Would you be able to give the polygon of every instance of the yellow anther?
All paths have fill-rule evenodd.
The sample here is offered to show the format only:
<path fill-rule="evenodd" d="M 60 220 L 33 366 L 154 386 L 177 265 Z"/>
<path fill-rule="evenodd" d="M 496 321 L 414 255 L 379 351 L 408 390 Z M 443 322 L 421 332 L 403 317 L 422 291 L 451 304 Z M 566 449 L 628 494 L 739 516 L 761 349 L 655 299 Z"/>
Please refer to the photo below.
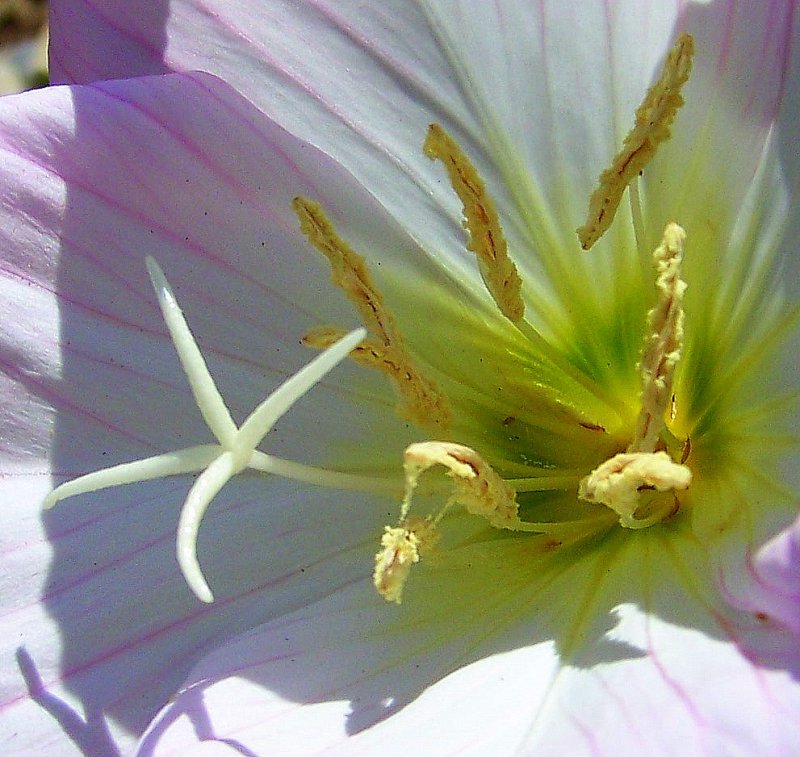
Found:
<path fill-rule="evenodd" d="M 635 125 L 625 138 L 621 151 L 615 157 L 611 166 L 599 176 L 599 185 L 590 198 L 588 217 L 585 225 L 576 230 L 583 249 L 589 250 L 610 226 L 626 188 L 643 170 L 653 157 L 659 144 L 669 138 L 671 125 L 679 108 L 684 104 L 681 90 L 690 75 L 694 50 L 694 39 L 690 34 L 684 33 L 679 38 L 667 57 L 660 78 L 650 88 L 636 112 Z"/>
<path fill-rule="evenodd" d="M 658 302 L 648 315 L 648 333 L 640 362 L 642 382 L 641 406 L 634 438 L 627 452 L 652 452 L 665 423 L 664 419 L 672 400 L 672 386 L 675 369 L 681 356 L 684 333 L 684 314 L 682 303 L 687 284 L 679 277 L 686 237 L 684 229 L 673 222 L 666 226 L 661 243 L 653 253 L 653 261 L 657 276 L 656 283 Z"/>
<path fill-rule="evenodd" d="M 385 527 L 380 550 L 376 555 L 373 581 L 378 592 L 389 601 L 400 603 L 404 586 L 412 566 L 434 547 L 439 538 L 437 525 L 452 505 L 460 504 L 470 513 L 486 519 L 493 527 L 516 530 L 520 527 L 515 490 L 499 476 L 477 452 L 465 446 L 446 442 L 430 441 L 409 445 L 404 454 L 404 467 L 406 488 L 398 527 Z M 408 515 L 413 494 L 421 474 L 435 465 L 443 465 L 454 482 L 454 489 L 450 497 L 437 515 L 422 518 Z"/>
<path fill-rule="evenodd" d="M 665 451 L 653 452 L 621 453 L 604 462 L 580 482 L 579 497 L 586 501 L 605 505 L 619 514 L 621 526 L 629 528 L 644 528 L 662 520 L 668 514 L 662 510 L 647 514 L 643 517 L 636 517 L 636 512 L 642 507 L 642 493 L 650 489 L 661 492 L 686 490 L 689 486 L 692 478 L 691 472 L 686 466 L 674 463 Z"/>
<path fill-rule="evenodd" d="M 423 427 L 446 428 L 450 421 L 450 408 L 444 396 L 433 383 L 417 370 L 403 350 L 399 350 L 392 345 L 385 345 L 374 339 L 368 338 L 363 341 L 351 352 L 350 357 L 361 365 L 379 370 L 388 376 L 402 399 L 403 414 L 410 420 Z M 314 348 L 325 349 L 339 341 L 346 331 L 333 326 L 322 326 L 309 331 L 302 338 L 303 343 Z"/>
<path fill-rule="evenodd" d="M 412 567 L 423 555 L 434 547 L 439 537 L 436 527 L 430 519 L 409 518 L 411 519 L 397 527 L 386 527 L 381 540 L 381 548 L 375 557 L 375 566 L 373 576 L 373 583 L 380 595 L 388 601 L 400 604 L 402 600 L 402 593 Z"/>
<path fill-rule="evenodd" d="M 401 512 L 403 518 L 407 515 L 414 490 L 422 473 L 436 465 L 443 465 L 454 482 L 454 490 L 442 514 L 452 504 L 461 504 L 469 513 L 485 518 L 493 527 L 517 530 L 519 522 L 515 490 L 499 476 L 477 452 L 466 446 L 447 442 L 430 441 L 409 445 L 404 454 L 404 467 L 406 482 L 406 492 Z"/>
<path fill-rule="evenodd" d="M 639 366 L 642 379 L 641 406 L 633 439 L 626 452 L 613 456 L 580 481 L 578 496 L 587 501 L 605 505 L 620 515 L 620 525 L 630 528 L 644 528 L 664 519 L 670 512 L 669 508 L 659 507 L 657 499 L 643 493 L 654 489 L 658 492 L 686 490 L 691 482 L 692 474 L 687 466 L 674 462 L 666 452 L 655 450 L 665 423 L 665 416 L 673 403 L 672 386 L 675 369 L 681 355 L 684 326 L 682 302 L 686 284 L 679 276 L 686 236 L 684 229 L 673 222 L 665 227 L 662 242 L 653 253 L 658 301 L 647 317 L 647 334 Z M 649 507 L 651 512 L 641 513 Z"/>
<path fill-rule="evenodd" d="M 446 398 L 431 380 L 424 376 L 416 366 L 408 353 L 392 316 L 386 307 L 381 294 L 371 277 L 364 258 L 353 250 L 338 234 L 320 205 L 303 197 L 296 197 L 292 204 L 300 222 L 301 230 L 313 246 L 325 255 L 331 264 L 333 283 L 344 291 L 357 310 L 374 339 L 364 340 L 353 355 L 360 363 L 380 370 L 391 378 L 403 401 L 403 415 L 422 426 L 440 431 L 448 427 L 450 420 L 450 409 Z M 335 327 L 324 327 L 310 331 L 304 338 L 304 343 L 314 347 L 325 348 L 334 343 L 344 331 Z"/>
<path fill-rule="evenodd" d="M 400 339 L 391 315 L 385 307 L 382 296 L 373 281 L 364 258 L 353 250 L 338 234 L 322 208 L 318 203 L 302 197 L 296 197 L 291 204 L 299 219 L 302 232 L 313 246 L 325 255 L 332 267 L 332 282 L 341 289 L 356 308 L 368 330 L 386 344 L 399 344 Z"/>
<path fill-rule="evenodd" d="M 440 160 L 445 166 L 451 183 L 463 206 L 463 224 L 469 235 L 467 247 L 476 254 L 481 275 L 487 288 L 503 315 L 516 324 L 524 316 L 524 303 L 521 296 L 521 280 L 514 264 L 509 257 L 506 242 L 495 206 L 488 194 L 477 171 L 455 141 L 437 124 L 431 124 L 424 145 L 424 152 L 429 158 Z"/>

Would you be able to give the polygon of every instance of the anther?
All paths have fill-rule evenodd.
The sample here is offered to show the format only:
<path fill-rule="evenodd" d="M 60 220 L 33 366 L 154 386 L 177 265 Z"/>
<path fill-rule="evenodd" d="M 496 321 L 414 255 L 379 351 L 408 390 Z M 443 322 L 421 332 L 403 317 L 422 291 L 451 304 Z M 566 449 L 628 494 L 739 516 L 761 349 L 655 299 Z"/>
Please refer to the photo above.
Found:
<path fill-rule="evenodd" d="M 448 427 L 450 420 L 450 410 L 446 398 L 430 380 L 419 371 L 402 349 L 398 350 L 396 346 L 383 344 L 376 339 L 366 338 L 351 352 L 350 357 L 360 365 L 378 370 L 388 376 L 401 399 L 402 414 L 421 427 L 433 427 L 441 431 Z M 321 326 L 310 330 L 302 338 L 302 342 L 307 346 L 320 349 L 325 349 L 336 343 L 347 332 L 334 326 Z"/>
<path fill-rule="evenodd" d="M 515 490 L 501 478 L 475 450 L 460 444 L 436 441 L 429 441 L 409 445 L 404 454 L 404 467 L 406 483 L 406 492 L 401 512 L 403 518 L 407 515 L 414 490 L 422 473 L 437 464 L 445 467 L 449 476 L 453 479 L 454 488 L 447 505 L 435 520 L 439 520 L 451 504 L 460 504 L 471 514 L 484 518 L 494 527 L 516 530 L 519 521 Z"/>
<path fill-rule="evenodd" d="M 642 390 L 640 397 L 640 411 L 637 421 L 636 431 L 628 452 L 653 451 L 657 440 L 664 426 L 664 418 L 672 403 L 672 387 L 675 369 L 681 357 L 684 334 L 684 323 L 683 298 L 687 285 L 681 278 L 681 268 L 686 236 L 684 229 L 673 222 L 665 227 L 662 241 L 653 253 L 653 263 L 657 274 L 656 285 L 658 300 L 656 306 L 647 315 L 647 335 L 640 363 Z"/>
<path fill-rule="evenodd" d="M 469 235 L 467 247 L 476 254 L 480 273 L 487 288 L 503 315 L 516 324 L 524 317 L 524 303 L 521 296 L 521 281 L 515 265 L 508 255 L 507 244 L 494 203 L 486 192 L 485 186 L 476 169 L 451 136 L 439 124 L 430 124 L 423 150 L 429 158 L 441 160 L 446 169 L 451 183 L 463 206 L 463 224 Z"/>
<path fill-rule="evenodd" d="M 301 230 L 311 244 L 327 258 L 331 265 L 333 283 L 343 290 L 362 318 L 373 338 L 363 341 L 353 356 L 360 363 L 379 370 L 388 375 L 402 399 L 402 414 L 419 425 L 441 431 L 446 429 L 450 422 L 450 409 L 446 398 L 433 381 L 423 374 L 409 354 L 401 335 L 367 267 L 365 259 L 351 248 L 339 235 L 319 204 L 302 197 L 296 197 L 292 204 L 300 222 Z M 311 330 L 304 336 L 303 342 L 309 346 L 323 348 L 335 342 L 344 331 L 334 326 L 325 326 Z"/>
<path fill-rule="evenodd" d="M 686 466 L 674 463 L 665 451 L 650 453 L 621 453 L 606 461 L 580 482 L 578 497 L 586 501 L 605 505 L 620 515 L 620 526 L 634 529 L 647 527 L 663 519 L 666 514 L 660 508 L 644 517 L 637 517 L 636 513 L 642 505 L 642 493 L 648 489 L 654 489 L 659 492 L 680 491 L 688 488 L 692 477 L 691 472 Z"/>
<path fill-rule="evenodd" d="M 583 249 L 589 250 L 611 225 L 625 189 L 637 178 L 654 156 L 658 145 L 669 138 L 671 125 L 679 108 L 683 105 L 682 88 L 690 76 L 695 42 L 690 34 L 685 33 L 680 36 L 668 55 L 659 79 L 650 87 L 636 113 L 634 127 L 625 138 L 621 151 L 616 155 L 610 167 L 601 173 L 598 186 L 590 198 L 588 216 L 585 224 L 576 230 Z"/>
<path fill-rule="evenodd" d="M 379 593 L 387 600 L 400 603 L 403 589 L 412 566 L 438 542 L 437 525 L 453 505 L 460 504 L 471 514 L 484 518 L 493 527 L 521 531 L 524 527 L 518 516 L 518 508 L 515 489 L 501 478 L 477 452 L 466 446 L 447 442 L 429 441 L 410 445 L 404 453 L 405 493 L 398 526 L 386 527 L 381 542 L 381 550 L 376 554 L 373 582 Z M 409 514 L 412 498 L 421 474 L 437 464 L 443 466 L 453 482 L 453 492 L 436 516 L 421 518 Z"/>
<path fill-rule="evenodd" d="M 608 506 L 620 516 L 620 525 L 630 528 L 643 528 L 663 519 L 669 513 L 662 507 L 654 507 L 652 512 L 644 516 L 635 514 L 643 505 L 643 492 L 654 487 L 658 492 L 686 490 L 691 483 L 692 473 L 683 463 L 688 455 L 676 464 L 665 451 L 655 451 L 661 435 L 665 428 L 665 418 L 673 402 L 672 386 L 676 366 L 681 356 L 684 333 L 684 313 L 682 305 L 686 284 L 681 278 L 680 272 L 686 237 L 685 231 L 678 224 L 670 223 L 665 228 L 662 241 L 653 253 L 653 262 L 656 273 L 657 304 L 647 315 L 647 334 L 639 366 L 641 377 L 640 409 L 633 438 L 626 452 L 613 456 L 580 481 L 578 495 L 583 500 Z"/>
<path fill-rule="evenodd" d="M 381 548 L 375 557 L 375 566 L 373 576 L 373 583 L 379 594 L 388 601 L 400 604 L 402 600 L 402 594 L 412 566 L 434 547 L 439 537 L 436 526 L 431 519 L 421 519 L 412 517 L 397 527 L 386 527 L 381 540 Z"/>

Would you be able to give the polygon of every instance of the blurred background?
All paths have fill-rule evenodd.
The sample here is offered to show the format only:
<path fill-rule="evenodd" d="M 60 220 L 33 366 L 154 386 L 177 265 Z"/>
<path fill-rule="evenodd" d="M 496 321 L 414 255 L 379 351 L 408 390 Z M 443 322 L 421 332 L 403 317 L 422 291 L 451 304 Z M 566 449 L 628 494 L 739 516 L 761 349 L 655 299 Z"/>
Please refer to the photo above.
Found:
<path fill-rule="evenodd" d="M 47 17 L 48 7 L 47 0 L 0 0 L 0 94 L 11 94 L 47 84 Z"/>

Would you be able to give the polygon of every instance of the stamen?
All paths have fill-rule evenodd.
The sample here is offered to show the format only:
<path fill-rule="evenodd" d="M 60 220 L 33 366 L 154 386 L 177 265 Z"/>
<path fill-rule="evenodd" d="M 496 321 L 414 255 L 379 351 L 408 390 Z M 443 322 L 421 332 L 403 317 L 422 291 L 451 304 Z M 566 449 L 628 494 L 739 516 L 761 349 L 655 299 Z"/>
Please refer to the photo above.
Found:
<path fill-rule="evenodd" d="M 620 526 L 634 529 L 647 527 L 663 519 L 666 513 L 658 510 L 644 518 L 637 518 L 635 514 L 642 504 L 641 497 L 643 490 L 652 489 L 661 492 L 686 490 L 689 486 L 692 478 L 691 472 L 686 466 L 674 463 L 666 452 L 661 451 L 650 453 L 621 453 L 604 462 L 579 484 L 579 497 L 587 501 L 605 505 L 620 515 Z"/>
<path fill-rule="evenodd" d="M 639 177 L 635 176 L 628 186 L 632 224 L 634 232 L 634 237 L 638 253 L 642 256 L 644 255 L 645 236 L 643 214 L 639 189 Z"/>
<path fill-rule="evenodd" d="M 366 336 L 365 328 L 356 329 L 339 340 L 283 384 L 252 412 L 241 428 L 236 428 L 162 271 L 150 257 L 147 264 L 167 325 L 196 400 L 206 422 L 220 444 L 192 447 L 91 473 L 57 487 L 45 500 L 44 505 L 47 509 L 63 498 L 119 485 L 192 472 L 202 472 L 190 490 L 179 520 L 176 549 L 178 561 L 189 586 L 202 601 L 212 602 L 213 596 L 203 576 L 196 556 L 196 538 L 202 518 L 211 501 L 230 478 L 249 467 L 319 484 L 361 489 L 372 488 L 371 483 L 382 484 L 366 477 L 316 469 L 271 457 L 255 449 L 276 422 L 307 392 L 348 355 Z"/>
<path fill-rule="evenodd" d="M 687 466 L 674 462 L 665 451 L 654 451 L 665 428 L 665 416 L 673 403 L 672 386 L 676 366 L 681 356 L 684 332 L 683 296 L 687 285 L 679 276 L 686 236 L 684 229 L 673 222 L 665 227 L 662 242 L 653 253 L 658 301 L 647 317 L 647 335 L 639 366 L 642 380 L 641 406 L 633 439 L 625 453 L 618 454 L 603 463 L 580 482 L 578 495 L 581 499 L 606 505 L 620 515 L 620 525 L 630 528 L 642 528 L 662 520 L 668 513 L 662 508 L 657 508 L 647 517 L 636 517 L 634 513 L 642 507 L 642 492 L 654 488 L 659 492 L 686 490 L 693 476 Z"/>
<path fill-rule="evenodd" d="M 364 257 L 355 252 L 339 235 L 319 204 L 298 195 L 292 202 L 292 206 L 299 220 L 302 232 L 313 246 L 325 255 L 331 265 L 333 283 L 343 291 L 356 308 L 368 330 L 386 344 L 400 344 L 401 338 L 367 267 Z"/>
<path fill-rule="evenodd" d="M 667 140 L 670 135 L 670 127 L 678 110 L 685 103 L 680 91 L 690 75 L 694 50 L 694 39 L 690 34 L 684 33 L 679 38 L 667 57 L 660 78 L 650 87 L 636 113 L 635 125 L 625 138 L 621 151 L 615 157 L 611 166 L 599 176 L 599 185 L 590 198 L 588 217 L 585 225 L 576 230 L 583 250 L 589 250 L 611 225 L 625 189 L 644 169 L 653 157 L 659 144 Z"/>
<path fill-rule="evenodd" d="M 671 222 L 665 228 L 662 241 L 653 254 L 653 262 L 657 273 L 656 286 L 658 294 L 658 303 L 647 315 L 648 333 L 640 362 L 642 382 L 641 403 L 634 439 L 627 452 L 649 452 L 654 450 L 656 442 L 665 424 L 664 418 L 672 401 L 672 385 L 676 366 L 681 357 L 684 332 L 683 296 L 687 286 L 680 276 L 686 234 L 682 227 Z"/>
<path fill-rule="evenodd" d="M 463 205 L 463 224 L 469 235 L 467 247 L 476 254 L 481 275 L 486 286 L 502 314 L 515 323 L 524 317 L 524 303 L 521 296 L 521 281 L 515 265 L 508 256 L 507 243 L 500 224 L 498 213 L 477 171 L 456 142 L 439 124 L 430 124 L 423 149 L 428 158 L 440 160 L 444 164 L 453 187 Z"/>
<path fill-rule="evenodd" d="M 400 604 L 402 600 L 402 593 L 412 566 L 419 561 L 421 557 L 432 549 L 438 541 L 439 536 L 434 523 L 429 519 L 409 518 L 407 522 L 397 527 L 386 527 L 381 540 L 381 548 L 375 557 L 375 566 L 373 576 L 373 583 L 380 595 L 388 601 Z"/>
<path fill-rule="evenodd" d="M 350 356 L 353 360 L 361 365 L 378 370 L 388 376 L 403 401 L 402 407 L 404 415 L 410 420 L 423 427 L 433 427 L 441 430 L 448 427 L 450 422 L 450 410 L 446 399 L 436 386 L 413 365 L 403 351 L 399 351 L 393 346 L 382 345 L 377 340 L 367 338 L 354 349 Z M 331 326 L 323 326 L 311 330 L 302 337 L 303 343 L 311 347 L 326 348 L 338 341 L 345 332 L 341 329 Z"/>
<path fill-rule="evenodd" d="M 403 401 L 403 414 L 415 423 L 441 431 L 450 425 L 450 409 L 446 398 L 434 383 L 420 372 L 407 352 L 401 336 L 367 268 L 365 259 L 357 253 L 339 236 L 319 204 L 302 197 L 296 197 L 292 204 L 300 222 L 301 230 L 312 245 L 325 255 L 331 264 L 333 283 L 344 291 L 363 319 L 368 329 L 378 339 L 365 341 L 353 357 L 362 364 L 382 371 L 391 378 Z M 343 331 L 335 327 L 323 327 L 310 332 L 302 339 L 308 346 L 327 347 L 339 338 Z"/>
<path fill-rule="evenodd" d="M 513 528 L 518 522 L 518 509 L 515 490 L 506 483 L 477 452 L 466 446 L 447 442 L 429 441 L 410 445 L 404 452 L 404 467 L 406 482 L 406 492 L 400 515 L 405 518 L 409 510 L 413 492 L 422 473 L 436 465 L 443 465 L 454 482 L 454 489 L 445 510 L 453 503 L 461 504 L 470 513 L 484 518 L 493 526 L 499 528 Z M 435 520 L 440 520 L 444 511 Z"/>
<path fill-rule="evenodd" d="M 436 527 L 449 509 L 455 504 L 461 504 L 469 513 L 484 518 L 494 527 L 515 530 L 524 530 L 519 519 L 515 490 L 496 473 L 477 452 L 465 446 L 447 442 L 430 441 L 410 445 L 404 452 L 405 492 L 398 527 L 387 526 L 381 541 L 381 549 L 376 556 L 373 582 L 378 591 L 386 600 L 400 603 L 403 589 L 412 565 L 418 562 L 425 552 L 435 545 L 439 537 Z M 436 516 L 422 519 L 409 515 L 412 497 L 422 473 L 436 465 L 443 465 L 454 482 L 454 490 L 444 506 Z"/>

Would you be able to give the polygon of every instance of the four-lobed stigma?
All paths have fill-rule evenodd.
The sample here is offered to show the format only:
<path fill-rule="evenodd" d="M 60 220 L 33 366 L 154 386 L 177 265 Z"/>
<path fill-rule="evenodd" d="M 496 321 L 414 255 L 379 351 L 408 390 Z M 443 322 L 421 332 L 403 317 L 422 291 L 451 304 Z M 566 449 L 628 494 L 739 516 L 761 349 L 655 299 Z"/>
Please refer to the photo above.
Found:
<path fill-rule="evenodd" d="M 326 487 L 370 491 L 394 491 L 396 482 L 319 468 L 276 457 L 259 451 L 257 447 L 279 419 L 298 401 L 354 350 L 367 334 L 364 328 L 358 328 L 345 335 L 277 388 L 237 427 L 207 368 L 206 364 L 174 295 L 161 269 L 154 259 L 147 257 L 146 264 L 168 329 L 198 407 L 217 443 L 195 446 L 97 471 L 65 483 L 53 490 L 44 501 L 44 508 L 50 508 L 62 499 L 115 486 L 146 481 L 175 475 L 200 472 L 182 507 L 177 530 L 177 559 L 189 587 L 203 602 L 213 602 L 213 596 L 200 568 L 196 552 L 196 542 L 201 520 L 212 500 L 230 479 L 247 469 Z"/>

